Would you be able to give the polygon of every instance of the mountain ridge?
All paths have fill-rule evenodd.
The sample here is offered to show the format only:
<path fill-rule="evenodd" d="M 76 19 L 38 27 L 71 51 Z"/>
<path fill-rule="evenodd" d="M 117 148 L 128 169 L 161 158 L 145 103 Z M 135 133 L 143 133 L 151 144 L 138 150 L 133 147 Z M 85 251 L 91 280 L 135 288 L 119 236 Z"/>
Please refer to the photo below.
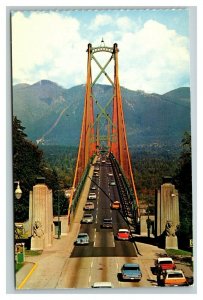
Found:
<path fill-rule="evenodd" d="M 19 84 L 13 86 L 13 113 L 22 121 L 22 125 L 26 127 L 25 132 L 31 140 L 35 141 L 43 136 L 46 144 L 77 145 L 79 141 L 80 132 L 83 110 L 85 91 L 85 85 L 79 85 L 66 89 L 54 82 L 47 80 L 43 80 L 30 85 L 25 83 Z M 129 145 L 156 143 L 162 144 L 167 143 L 179 143 L 183 135 L 184 131 L 190 131 L 190 89 L 186 87 L 175 89 L 162 95 L 155 93 L 146 93 L 140 90 L 136 91 L 121 87 L 121 91 L 123 102 L 123 107 Z M 108 85 L 99 85 L 94 86 L 94 95 L 101 105 L 105 104 L 106 99 L 110 99 L 112 94 L 112 87 Z M 50 133 L 44 136 L 57 120 L 62 112 L 65 111 L 61 116 L 59 121 Z M 112 110 L 110 106 L 107 111 L 111 116 Z M 95 115 L 99 110 L 95 103 Z"/>

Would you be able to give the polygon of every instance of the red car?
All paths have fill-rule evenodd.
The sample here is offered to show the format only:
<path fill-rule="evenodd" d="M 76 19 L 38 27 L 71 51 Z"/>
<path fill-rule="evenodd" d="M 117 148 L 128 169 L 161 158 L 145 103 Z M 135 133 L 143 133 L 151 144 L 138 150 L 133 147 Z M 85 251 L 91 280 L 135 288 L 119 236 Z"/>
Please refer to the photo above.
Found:
<path fill-rule="evenodd" d="M 131 237 L 130 231 L 127 229 L 119 229 L 117 235 L 117 239 L 120 240 L 129 240 Z"/>

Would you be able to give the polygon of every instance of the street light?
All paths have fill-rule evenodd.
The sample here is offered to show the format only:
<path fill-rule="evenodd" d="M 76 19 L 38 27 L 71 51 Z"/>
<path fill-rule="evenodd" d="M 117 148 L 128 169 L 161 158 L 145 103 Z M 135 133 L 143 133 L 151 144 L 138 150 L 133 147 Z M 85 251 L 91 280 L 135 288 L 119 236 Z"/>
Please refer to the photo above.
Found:
<path fill-rule="evenodd" d="M 57 207 L 58 223 L 57 238 L 58 239 L 60 239 L 61 234 L 60 221 L 60 204 L 59 200 L 60 198 L 60 194 L 63 190 L 63 195 L 64 193 L 64 189 L 59 189 L 54 191 L 57 192 Z M 65 196 L 67 193 L 68 192 L 65 192 Z"/>
<path fill-rule="evenodd" d="M 15 195 L 16 199 L 20 200 L 18 199 L 20 199 L 22 195 L 22 191 L 20 187 L 20 182 L 18 181 L 13 182 L 16 183 L 17 183 L 17 187 L 15 191 Z"/>

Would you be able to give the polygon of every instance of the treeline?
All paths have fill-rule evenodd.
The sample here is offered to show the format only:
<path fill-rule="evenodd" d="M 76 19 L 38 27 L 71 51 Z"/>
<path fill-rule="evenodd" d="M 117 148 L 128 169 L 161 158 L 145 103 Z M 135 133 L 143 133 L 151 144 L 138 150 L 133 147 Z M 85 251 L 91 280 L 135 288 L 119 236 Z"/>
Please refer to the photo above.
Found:
<path fill-rule="evenodd" d="M 32 189 L 36 182 L 37 177 L 45 177 L 45 181 L 47 185 L 53 192 L 53 209 L 55 216 L 58 212 L 58 202 L 59 200 L 60 213 L 63 214 L 67 213 L 68 205 L 67 200 L 61 191 L 65 188 L 69 187 L 72 181 L 72 171 L 70 171 L 71 174 L 66 174 L 64 170 L 59 166 L 50 162 L 46 159 L 44 154 L 42 150 L 36 145 L 28 139 L 26 134 L 24 133 L 25 127 L 23 127 L 20 120 L 19 121 L 15 115 L 13 118 L 13 189 L 15 192 L 16 186 L 16 181 L 19 181 L 23 193 L 21 199 L 17 200 L 14 195 L 14 219 L 17 223 L 17 221 L 22 222 L 28 219 L 29 215 L 29 193 Z"/>

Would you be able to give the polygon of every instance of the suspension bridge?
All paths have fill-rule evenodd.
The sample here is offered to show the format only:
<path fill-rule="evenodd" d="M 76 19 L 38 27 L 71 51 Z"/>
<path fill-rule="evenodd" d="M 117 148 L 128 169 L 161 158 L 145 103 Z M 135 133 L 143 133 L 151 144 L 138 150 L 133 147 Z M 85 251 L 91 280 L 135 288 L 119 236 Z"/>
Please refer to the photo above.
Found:
<path fill-rule="evenodd" d="M 99 168 L 100 172 L 99 176 L 108 178 L 108 174 L 113 174 L 113 179 L 115 183 L 116 195 L 121 204 L 121 213 L 128 224 L 136 230 L 139 220 L 139 203 L 133 174 L 131 161 L 127 139 L 127 136 L 122 103 L 122 98 L 119 81 L 118 53 L 120 52 L 116 43 L 111 47 L 107 47 L 102 39 L 101 45 L 93 48 L 92 44 L 88 44 L 87 53 L 87 68 L 86 89 L 84 103 L 84 108 L 81 131 L 78 153 L 72 189 L 69 204 L 68 219 L 70 220 L 71 214 L 74 214 L 81 191 L 84 187 L 90 166 L 94 164 L 98 169 L 98 165 L 102 164 L 102 168 Z M 100 80 L 103 75 L 110 84 L 111 90 L 111 97 L 101 104 L 101 100 L 94 95 L 94 88 L 96 83 Z M 93 78 L 92 69 L 96 64 L 98 72 Z M 107 186 L 101 184 L 98 188 L 102 191 L 106 190 Z M 99 59 L 103 55 L 101 64 Z M 92 178 L 92 183 L 95 183 L 94 178 Z M 105 163 L 108 167 L 104 168 Z M 110 196 L 108 200 L 112 200 Z M 106 61 L 104 64 L 104 57 Z"/>

